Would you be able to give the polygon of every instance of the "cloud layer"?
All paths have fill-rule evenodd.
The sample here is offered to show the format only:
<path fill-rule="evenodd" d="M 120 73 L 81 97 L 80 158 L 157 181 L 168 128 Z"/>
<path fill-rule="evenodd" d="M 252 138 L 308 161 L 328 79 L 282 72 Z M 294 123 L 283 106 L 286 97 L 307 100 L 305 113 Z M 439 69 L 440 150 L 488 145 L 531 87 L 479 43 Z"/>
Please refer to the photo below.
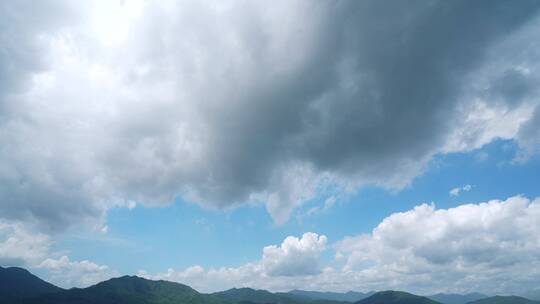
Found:
<path fill-rule="evenodd" d="M 127 206 L 135 202 L 148 206 L 171 204 L 177 197 L 212 208 L 228 208 L 251 202 L 265 203 L 276 223 L 286 222 L 295 208 L 330 186 L 344 193 L 368 184 L 400 189 L 422 172 L 434 154 L 473 150 L 497 138 L 516 139 L 523 148 L 522 160 L 537 149 L 538 96 L 536 91 L 538 47 L 538 2 L 476 1 L 417 1 L 390 4 L 377 1 L 348 2 L 279 1 L 270 6 L 238 0 L 219 4 L 197 1 L 148 3 L 139 1 L 79 3 L 55 1 L 44 9 L 29 1 L 11 1 L 1 4 L 0 40 L 6 51 L 0 54 L 0 77 L 2 81 L 0 125 L 0 214 L 7 219 L 40 222 L 47 230 L 58 231 L 77 223 L 100 221 L 111 206 Z"/>

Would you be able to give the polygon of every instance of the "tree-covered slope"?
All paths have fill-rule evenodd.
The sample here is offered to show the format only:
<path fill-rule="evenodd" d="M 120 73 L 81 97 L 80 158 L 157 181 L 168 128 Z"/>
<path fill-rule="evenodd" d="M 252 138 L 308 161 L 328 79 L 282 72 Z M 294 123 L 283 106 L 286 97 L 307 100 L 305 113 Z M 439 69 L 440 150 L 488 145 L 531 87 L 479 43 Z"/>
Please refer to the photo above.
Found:
<path fill-rule="evenodd" d="M 332 304 L 346 304 L 346 302 L 340 301 L 336 301 L 325 299 L 315 299 L 302 295 L 281 292 L 273 293 L 266 290 L 260 290 L 249 288 L 234 288 L 224 291 L 218 292 L 211 294 L 214 297 L 234 303 L 246 303 L 246 302 L 258 304 Z"/>
<path fill-rule="evenodd" d="M 14 267 L 4 268 L 0 266 L 0 303 L 15 303 L 25 298 L 35 297 L 44 294 L 62 291 L 62 289 L 47 282 L 41 279 L 22 268 Z"/>
<path fill-rule="evenodd" d="M 364 299 L 374 294 L 376 292 L 370 292 L 366 293 L 350 291 L 342 293 L 336 292 L 323 292 L 313 291 L 297 290 L 293 290 L 288 292 L 289 294 L 306 297 L 311 299 L 318 300 L 327 300 L 338 301 L 355 302 Z"/>
<path fill-rule="evenodd" d="M 419 296 L 404 292 L 394 291 L 384 291 L 382 292 L 378 292 L 371 296 L 365 299 L 356 302 L 356 304 L 441 304 L 438 302 L 425 297 Z"/>
<path fill-rule="evenodd" d="M 443 304 L 464 304 L 481 299 L 488 298 L 488 296 L 483 294 L 477 293 L 472 293 L 461 295 L 463 294 L 448 294 L 440 293 L 435 295 L 427 296 L 427 297 L 431 299 L 439 302 Z"/>
<path fill-rule="evenodd" d="M 488 298 L 469 302 L 469 304 L 540 304 L 540 302 L 535 301 L 527 299 L 522 297 L 514 296 L 495 296 Z"/>
<path fill-rule="evenodd" d="M 92 303 L 107 304 L 177 304 L 181 303 L 186 304 L 213 304 L 224 303 L 211 296 L 198 293 L 197 291 L 188 286 L 176 283 L 165 281 L 153 281 L 133 276 L 125 276 L 123 277 L 111 279 L 83 289 L 74 288 L 63 292 L 37 297 L 24 303 L 41 304 L 88 304 Z"/>

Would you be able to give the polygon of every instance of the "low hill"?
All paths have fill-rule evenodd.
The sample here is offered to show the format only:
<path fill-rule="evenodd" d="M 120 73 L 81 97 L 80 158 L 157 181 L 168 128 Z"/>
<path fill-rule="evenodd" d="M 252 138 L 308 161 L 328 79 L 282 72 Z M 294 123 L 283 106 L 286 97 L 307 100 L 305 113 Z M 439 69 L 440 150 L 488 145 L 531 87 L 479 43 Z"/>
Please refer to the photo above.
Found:
<path fill-rule="evenodd" d="M 306 290 L 294 290 L 287 292 L 290 294 L 301 296 L 312 299 L 317 300 L 330 300 L 334 301 L 355 302 L 364 299 L 374 294 L 376 292 L 370 292 L 366 293 L 350 291 L 344 293 L 332 292 L 304 291 Z"/>
<path fill-rule="evenodd" d="M 493 296 L 495 297 L 491 297 L 484 299 L 469 302 L 469 304 L 540 304 L 540 302 L 535 301 L 527 299 L 522 297 L 514 296 Z"/>
<path fill-rule="evenodd" d="M 324 299 L 314 299 L 303 295 L 288 293 L 273 293 L 266 290 L 261 290 L 249 288 L 234 288 L 227 290 L 210 294 L 210 295 L 219 299 L 234 303 L 241 303 L 270 304 L 270 303 L 277 304 L 341 304 L 345 302 L 335 301 Z"/>
<path fill-rule="evenodd" d="M 13 267 L 6 268 L 0 267 L 0 303 L 14 303 L 26 298 L 36 297 L 44 294 L 60 292 L 62 289 L 39 278 L 23 268 Z"/>
<path fill-rule="evenodd" d="M 431 299 L 439 302 L 445 304 L 464 304 L 481 299 L 488 298 L 488 296 L 483 294 L 477 293 L 471 293 L 463 295 L 459 294 L 448 294 L 440 293 L 435 295 L 427 296 L 427 297 Z"/>
<path fill-rule="evenodd" d="M 268 291 L 264 290 L 260 290 L 249 288 L 234 288 L 223 291 L 210 294 L 217 298 L 226 300 L 230 302 L 240 302 L 263 303 L 282 303 L 283 299 L 277 295 Z"/>
<path fill-rule="evenodd" d="M 154 281 L 148 280 L 134 276 L 125 276 L 108 280 L 87 288 L 81 289 L 76 288 L 57 293 L 40 296 L 23 303 L 28 304 L 89 304 L 93 303 L 106 304 L 175 304 L 179 303 L 190 304 L 215 304 L 223 302 L 213 298 L 212 296 L 201 294 L 190 287 L 182 284 L 165 281 Z"/>
<path fill-rule="evenodd" d="M 356 302 L 356 304 L 439 304 L 441 303 L 430 299 L 426 297 L 419 296 L 404 292 L 396 291 L 384 291 L 382 292 L 378 292 L 371 296 L 365 299 Z"/>

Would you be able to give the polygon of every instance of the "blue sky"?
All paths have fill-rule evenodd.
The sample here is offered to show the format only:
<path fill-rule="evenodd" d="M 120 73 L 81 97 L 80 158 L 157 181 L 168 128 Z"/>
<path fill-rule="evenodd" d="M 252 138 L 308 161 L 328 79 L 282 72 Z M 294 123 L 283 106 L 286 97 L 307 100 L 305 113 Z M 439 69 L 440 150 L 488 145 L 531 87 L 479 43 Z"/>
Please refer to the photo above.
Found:
<path fill-rule="evenodd" d="M 540 281 L 540 175 L 540 3 L 536 1 L 409 1 L 405 2 L 357 1 L 277 1 L 270 3 L 241 1 L 87 1 L 46 0 L 42 1 L 10 1 L 0 4 L 0 145 L 0 266 L 22 266 L 63 287 L 83 287 L 123 274 L 181 282 L 204 292 L 243 286 L 281 291 L 295 288 L 332 291 L 397 289 L 426 294 L 441 292 L 477 292 L 527 295 Z"/>
<path fill-rule="evenodd" d="M 538 185 L 540 178 L 540 162 L 536 156 L 524 164 L 515 163 L 517 147 L 511 140 L 497 140 L 481 148 L 470 152 L 435 156 L 425 171 L 402 190 L 389 191 L 376 186 L 366 187 L 341 198 L 329 209 L 310 215 L 306 214 L 313 206 L 324 206 L 325 196 L 316 197 L 297 211 L 295 216 L 285 224 L 277 226 L 262 205 L 242 207 L 225 211 L 211 210 L 178 199 L 174 204 L 163 208 L 153 208 L 137 207 L 133 209 L 121 208 L 110 210 L 107 217 L 108 232 L 104 235 L 66 235 L 56 242 L 57 250 L 69 250 L 71 258 L 79 260 L 91 259 L 100 264 L 113 265 L 122 273 L 134 274 L 142 268 L 150 272 L 159 272 L 171 267 L 181 270 L 195 264 L 205 267 L 238 266 L 259 259 L 262 247 L 272 244 L 278 244 L 289 235 L 302 235 L 306 230 L 326 235 L 331 242 L 350 236 L 370 232 L 386 217 L 393 213 L 407 211 L 422 203 L 434 203 L 438 208 L 446 209 L 469 203 L 481 202 L 520 195 L 527 197 L 540 197 Z M 471 190 L 461 192 L 456 197 L 449 193 L 452 188 L 472 185 Z M 332 260 L 329 252 L 323 259 Z"/>

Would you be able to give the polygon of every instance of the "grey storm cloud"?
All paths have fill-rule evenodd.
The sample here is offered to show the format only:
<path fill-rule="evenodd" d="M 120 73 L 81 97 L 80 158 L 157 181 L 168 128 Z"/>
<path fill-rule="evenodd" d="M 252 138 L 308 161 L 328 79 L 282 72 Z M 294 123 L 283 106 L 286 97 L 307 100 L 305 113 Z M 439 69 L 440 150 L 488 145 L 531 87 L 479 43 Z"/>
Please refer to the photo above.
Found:
<path fill-rule="evenodd" d="M 151 206 L 169 204 L 179 197 L 208 207 L 227 208 L 250 202 L 263 202 L 277 223 L 287 221 L 293 209 L 329 185 L 345 192 L 369 184 L 399 189 L 419 175 L 434 154 L 470 150 L 497 138 L 514 138 L 529 131 L 518 129 L 527 124 L 538 102 L 534 100 L 534 84 L 538 77 L 532 65 L 538 49 L 530 42 L 535 36 L 539 1 L 422 1 L 278 2 L 268 5 L 249 2 L 228 2 L 217 5 L 203 2 L 145 3 L 136 15 L 97 19 L 90 4 L 73 5 L 57 1 L 37 8 L 27 2 L 8 1 L 1 4 L 0 51 L 0 106 L 0 216 L 20 220 L 35 219 L 52 229 L 61 229 L 77 221 L 100 219 L 110 206 L 123 206 L 132 201 Z M 469 116 L 488 109 L 503 114 L 489 118 L 493 124 L 502 117 L 519 117 L 518 123 L 499 132 L 487 129 L 485 121 L 471 121 Z M 529 51 L 517 57 L 511 56 L 517 49 Z M 119 10 L 128 10 L 128 1 Z M 509 39 L 518 32 L 520 39 Z"/>

